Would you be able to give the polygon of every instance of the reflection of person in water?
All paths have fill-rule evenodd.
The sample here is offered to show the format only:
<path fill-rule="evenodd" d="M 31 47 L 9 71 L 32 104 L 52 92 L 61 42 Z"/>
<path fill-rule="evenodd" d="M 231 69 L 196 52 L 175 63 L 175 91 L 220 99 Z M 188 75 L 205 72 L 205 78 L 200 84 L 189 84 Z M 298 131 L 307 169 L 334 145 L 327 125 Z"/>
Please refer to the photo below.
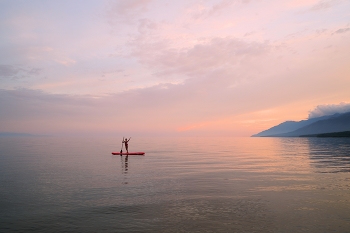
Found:
<path fill-rule="evenodd" d="M 121 156 L 121 161 L 122 173 L 125 173 L 125 175 L 128 171 L 128 155 L 127 157 L 126 155 L 124 160 Z"/>
<path fill-rule="evenodd" d="M 121 160 L 121 164 L 123 177 L 122 184 L 127 185 L 128 183 L 128 156 L 125 156 L 125 158 L 121 157 L 120 156 Z"/>
<path fill-rule="evenodd" d="M 128 156 L 126 156 L 125 159 L 125 172 L 129 171 L 128 170 Z"/>
<path fill-rule="evenodd" d="M 122 143 L 124 143 L 126 151 L 128 152 L 126 153 L 130 153 L 128 151 L 128 142 L 130 141 L 131 137 L 129 139 L 125 138 L 125 140 L 123 136 L 123 140 Z"/>

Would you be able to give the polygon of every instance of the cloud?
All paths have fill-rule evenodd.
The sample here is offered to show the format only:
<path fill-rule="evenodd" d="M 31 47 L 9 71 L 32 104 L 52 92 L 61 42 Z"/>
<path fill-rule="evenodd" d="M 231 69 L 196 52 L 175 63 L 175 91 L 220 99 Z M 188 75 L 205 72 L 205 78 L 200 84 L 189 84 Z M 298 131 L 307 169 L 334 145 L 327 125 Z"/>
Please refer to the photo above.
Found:
<path fill-rule="evenodd" d="M 193 125 L 197 125 L 190 130 L 196 130 L 199 122 L 209 122 L 216 121 L 223 115 L 238 114 L 252 107 L 252 103 L 239 102 L 233 104 L 231 100 L 236 99 L 244 100 L 250 94 L 241 90 L 233 91 L 223 84 L 210 78 L 202 80 L 196 79 L 190 79 L 181 84 L 173 84 L 165 83 L 145 88 L 134 89 L 118 93 L 101 96 L 58 94 L 52 94 L 38 90 L 23 89 L 9 90 L 0 90 L 0 128 L 5 131 L 12 132 L 25 132 L 45 134 L 79 132 L 77 133 L 88 132 L 96 133 L 103 132 L 140 132 L 153 134 L 159 132 L 177 133 L 177 129 Z M 200 123 L 199 128 L 208 126 Z"/>
<path fill-rule="evenodd" d="M 17 103 L 25 105 L 31 101 L 35 102 L 40 105 L 41 104 L 47 104 L 52 105 L 61 103 L 65 103 L 65 105 L 76 106 L 84 106 L 91 105 L 91 101 L 87 101 L 89 96 L 61 94 L 50 94 L 40 90 L 36 90 L 21 88 L 23 89 L 8 90 L 0 89 L 0 96 L 5 100 L 7 100 L 3 102 L 7 105 L 12 101 L 13 104 Z"/>
<path fill-rule="evenodd" d="M 332 115 L 338 113 L 343 113 L 350 112 L 350 103 L 342 103 L 338 104 L 333 104 L 319 105 L 313 110 L 309 112 L 309 119 L 323 116 Z"/>
<path fill-rule="evenodd" d="M 343 28 L 339 29 L 332 34 L 341 34 L 345 33 L 350 32 L 350 28 Z"/>
<path fill-rule="evenodd" d="M 107 16 L 109 20 L 110 23 L 115 24 L 124 23 L 131 24 L 135 22 L 144 12 L 148 10 L 148 6 L 151 2 L 153 0 L 119 0 L 115 1 L 110 1 L 110 4 L 108 5 Z"/>
<path fill-rule="evenodd" d="M 49 133 L 63 131 L 68 131 L 75 128 L 74 124 L 82 124 L 79 122 L 84 122 L 88 124 L 95 103 L 94 98 L 87 96 L 81 96 L 57 94 L 51 94 L 37 90 L 24 89 L 8 90 L 0 89 L 0 126 L 1 130 L 13 132 L 22 132 Z"/>
<path fill-rule="evenodd" d="M 259 63 L 264 63 L 260 61 L 258 62 L 254 59 L 260 58 L 264 55 L 268 54 L 272 47 L 268 43 L 250 42 L 245 42 L 241 40 L 233 38 L 215 38 L 204 44 L 198 44 L 186 49 L 167 49 L 157 50 L 155 44 L 144 44 L 138 48 L 134 55 L 140 58 L 141 61 L 151 67 L 156 67 L 158 71 L 157 74 L 164 76 L 174 74 L 184 75 L 187 77 L 200 77 L 207 76 L 212 73 L 216 73 L 221 70 L 223 72 L 236 70 L 243 67 L 253 66 Z"/>
<path fill-rule="evenodd" d="M 160 131 L 171 131 L 176 132 L 175 128 L 177 124 L 183 124 L 196 118 L 195 105 L 189 91 L 181 93 L 182 85 L 163 84 L 148 88 L 132 90 L 100 97 L 85 95 L 52 94 L 37 90 L 22 89 L 12 90 L 0 90 L 0 127 L 2 131 L 17 132 L 28 132 L 44 134 L 61 133 L 77 133 L 91 132 L 95 133 L 106 132 L 145 132 L 156 133 Z M 183 99 L 188 99 L 187 103 L 183 103 Z"/>
<path fill-rule="evenodd" d="M 149 30 L 154 30 L 158 28 L 158 25 L 154 22 L 148 19 L 144 18 L 143 19 L 139 19 L 139 23 L 138 30 L 140 34 L 144 34 Z"/>
<path fill-rule="evenodd" d="M 16 75 L 17 74 L 23 69 L 19 68 L 16 68 L 11 65 L 0 65 L 0 77 L 12 77 Z"/>
<path fill-rule="evenodd" d="M 242 4 L 246 4 L 250 2 L 252 0 L 223 0 L 211 6 L 208 6 L 203 3 L 197 4 L 194 6 L 192 8 L 193 13 L 192 14 L 194 19 L 205 18 L 207 18 L 219 15 L 221 13 L 231 7 L 232 5 L 241 3 Z"/>
<path fill-rule="evenodd" d="M 14 79 L 19 78 L 25 76 L 36 76 L 40 75 L 42 70 L 38 68 L 25 68 L 20 66 L 8 65 L 0 65 L 0 78 L 12 78 Z"/>
<path fill-rule="evenodd" d="M 222 10 L 226 9 L 235 3 L 232 1 L 225 0 L 220 2 L 219 3 L 209 7 L 201 4 L 196 6 L 195 11 L 193 14 L 193 18 L 197 19 L 201 18 L 205 18 L 213 16 L 220 13 Z"/>
<path fill-rule="evenodd" d="M 328 9 L 332 7 L 338 3 L 340 1 L 338 0 L 321 0 L 310 8 L 311 11 L 318 11 Z"/>

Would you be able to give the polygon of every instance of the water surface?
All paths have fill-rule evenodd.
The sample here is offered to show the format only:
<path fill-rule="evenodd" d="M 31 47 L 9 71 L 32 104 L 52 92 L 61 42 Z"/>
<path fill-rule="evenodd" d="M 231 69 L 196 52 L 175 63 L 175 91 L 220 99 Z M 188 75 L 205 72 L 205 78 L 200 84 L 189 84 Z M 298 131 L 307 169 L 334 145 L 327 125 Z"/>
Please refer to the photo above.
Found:
<path fill-rule="evenodd" d="M 129 150 L 146 152 L 146 156 L 112 156 L 111 151 L 120 151 L 120 138 L 60 138 L 50 137 L 32 138 L 28 137 L 12 138 L 2 137 L 0 141 L 0 232 L 350 232 L 350 139 L 346 138 L 170 138 L 132 138 Z"/>

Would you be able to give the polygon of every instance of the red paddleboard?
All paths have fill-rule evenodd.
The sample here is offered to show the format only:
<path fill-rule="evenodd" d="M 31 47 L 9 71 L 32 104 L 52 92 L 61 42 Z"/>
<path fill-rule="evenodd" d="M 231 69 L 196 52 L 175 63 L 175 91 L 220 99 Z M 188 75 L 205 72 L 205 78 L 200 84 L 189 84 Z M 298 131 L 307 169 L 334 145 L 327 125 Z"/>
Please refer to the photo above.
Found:
<path fill-rule="evenodd" d="M 146 153 L 144 152 L 133 152 L 125 153 L 127 152 L 123 153 L 117 152 L 112 152 L 113 155 L 143 155 Z"/>

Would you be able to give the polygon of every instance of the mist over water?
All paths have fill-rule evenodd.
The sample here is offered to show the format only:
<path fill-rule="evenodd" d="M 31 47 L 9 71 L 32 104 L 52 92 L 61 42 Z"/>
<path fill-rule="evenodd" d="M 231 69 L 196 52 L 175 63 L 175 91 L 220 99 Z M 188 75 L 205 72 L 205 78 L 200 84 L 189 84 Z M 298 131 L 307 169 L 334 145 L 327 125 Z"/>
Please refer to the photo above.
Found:
<path fill-rule="evenodd" d="M 346 138 L 173 138 L 131 138 L 129 151 L 146 151 L 146 156 L 112 156 L 111 151 L 120 151 L 121 143 L 119 138 L 38 138 L 23 137 L 19 138 L 0 138 L 0 232 L 7 232 L 346 232 L 350 230 L 350 140 Z"/>

